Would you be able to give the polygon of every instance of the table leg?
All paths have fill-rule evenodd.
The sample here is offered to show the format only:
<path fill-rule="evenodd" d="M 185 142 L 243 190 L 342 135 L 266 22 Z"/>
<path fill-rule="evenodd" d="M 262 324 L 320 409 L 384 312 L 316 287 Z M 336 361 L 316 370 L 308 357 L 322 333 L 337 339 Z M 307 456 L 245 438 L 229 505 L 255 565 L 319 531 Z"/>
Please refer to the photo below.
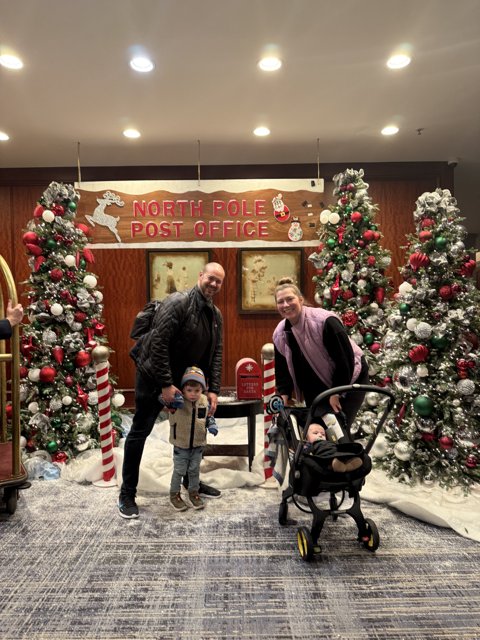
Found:
<path fill-rule="evenodd" d="M 248 419 L 248 453 L 249 467 L 249 471 L 251 471 L 253 460 L 255 456 L 256 438 L 256 416 L 255 407 L 252 405 L 249 412 Z"/>

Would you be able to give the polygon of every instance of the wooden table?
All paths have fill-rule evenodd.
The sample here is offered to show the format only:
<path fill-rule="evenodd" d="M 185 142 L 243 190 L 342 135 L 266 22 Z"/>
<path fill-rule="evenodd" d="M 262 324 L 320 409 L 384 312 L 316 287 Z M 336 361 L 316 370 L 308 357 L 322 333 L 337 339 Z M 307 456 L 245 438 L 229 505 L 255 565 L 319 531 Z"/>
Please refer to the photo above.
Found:
<path fill-rule="evenodd" d="M 243 417 L 247 418 L 247 444 L 209 444 L 205 447 L 204 456 L 248 456 L 250 472 L 255 454 L 256 438 L 256 415 L 263 413 L 263 400 L 259 399 L 252 400 L 236 400 L 231 402 L 219 403 L 214 416 L 217 419 L 236 418 Z"/>

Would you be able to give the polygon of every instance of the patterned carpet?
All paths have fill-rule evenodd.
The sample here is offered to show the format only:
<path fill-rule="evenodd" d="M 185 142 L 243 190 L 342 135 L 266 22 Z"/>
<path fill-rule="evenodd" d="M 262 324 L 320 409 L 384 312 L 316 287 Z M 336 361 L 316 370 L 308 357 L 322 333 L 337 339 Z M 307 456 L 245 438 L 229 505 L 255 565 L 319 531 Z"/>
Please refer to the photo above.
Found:
<path fill-rule="evenodd" d="M 313 639 L 378 640 L 480 638 L 479 544 L 454 533 L 407 517 L 384 506 L 363 501 L 364 513 L 376 521 L 383 543 L 375 555 L 358 546 L 353 520 L 344 518 L 327 523 L 321 538 L 324 554 L 312 563 L 302 562 L 296 547 L 296 527 L 278 526 L 278 492 L 257 487 L 226 490 L 220 500 L 209 500 L 205 511 L 172 512 L 165 496 L 144 493 L 140 497 L 141 519 L 134 521 L 122 520 L 115 509 L 117 490 L 66 482 L 37 480 L 22 494 L 15 514 L 0 521 L 1 588 L 0 635 L 4 640 L 136 639 L 151 640 Z M 309 527 L 312 518 L 292 508 L 290 514 Z"/>

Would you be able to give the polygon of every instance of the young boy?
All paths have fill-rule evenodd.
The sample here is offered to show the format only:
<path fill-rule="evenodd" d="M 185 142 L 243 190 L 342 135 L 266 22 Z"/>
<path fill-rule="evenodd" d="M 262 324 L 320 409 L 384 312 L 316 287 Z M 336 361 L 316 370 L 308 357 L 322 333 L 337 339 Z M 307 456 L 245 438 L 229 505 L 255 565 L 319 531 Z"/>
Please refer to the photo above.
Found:
<path fill-rule="evenodd" d="M 202 370 L 193 366 L 187 368 L 182 378 L 181 385 L 184 405 L 179 407 L 169 415 L 170 429 L 170 443 L 174 445 L 173 454 L 174 467 L 170 487 L 170 502 L 176 511 L 184 511 L 189 507 L 181 497 L 180 492 L 182 478 L 187 475 L 189 480 L 189 499 L 194 509 L 204 509 L 204 502 L 199 495 L 199 482 L 200 465 L 206 440 L 206 430 L 217 436 L 218 430 L 214 418 L 208 415 L 209 405 L 207 397 L 204 393 L 206 389 L 206 382 Z"/>
<path fill-rule="evenodd" d="M 307 441 L 306 450 L 325 461 L 325 464 L 335 472 L 344 473 L 353 471 L 362 466 L 363 460 L 357 455 L 363 451 L 362 446 L 358 443 L 352 443 L 346 442 L 341 444 L 327 441 L 325 430 L 319 423 L 311 423 L 308 428 L 306 437 Z M 338 458 L 343 458 L 343 461 Z"/>

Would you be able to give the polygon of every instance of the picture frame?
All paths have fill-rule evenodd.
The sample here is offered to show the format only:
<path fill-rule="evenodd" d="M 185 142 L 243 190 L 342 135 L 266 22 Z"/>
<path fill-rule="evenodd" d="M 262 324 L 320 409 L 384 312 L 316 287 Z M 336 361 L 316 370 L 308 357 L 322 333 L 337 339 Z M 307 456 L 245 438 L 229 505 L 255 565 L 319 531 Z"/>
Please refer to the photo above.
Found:
<path fill-rule="evenodd" d="M 210 251 L 206 250 L 198 251 L 172 250 L 148 250 L 146 254 L 147 264 L 147 294 L 148 300 L 162 300 L 174 291 L 183 291 L 191 288 L 197 283 L 199 274 L 210 260 Z"/>
<path fill-rule="evenodd" d="M 291 277 L 294 283 L 301 289 L 303 284 L 303 250 L 299 248 L 279 248 L 265 249 L 239 249 L 238 254 L 238 286 L 239 296 L 238 300 L 239 314 L 252 314 L 256 313 L 271 314 L 277 313 L 274 295 L 275 288 L 279 280 L 283 277 Z"/>

